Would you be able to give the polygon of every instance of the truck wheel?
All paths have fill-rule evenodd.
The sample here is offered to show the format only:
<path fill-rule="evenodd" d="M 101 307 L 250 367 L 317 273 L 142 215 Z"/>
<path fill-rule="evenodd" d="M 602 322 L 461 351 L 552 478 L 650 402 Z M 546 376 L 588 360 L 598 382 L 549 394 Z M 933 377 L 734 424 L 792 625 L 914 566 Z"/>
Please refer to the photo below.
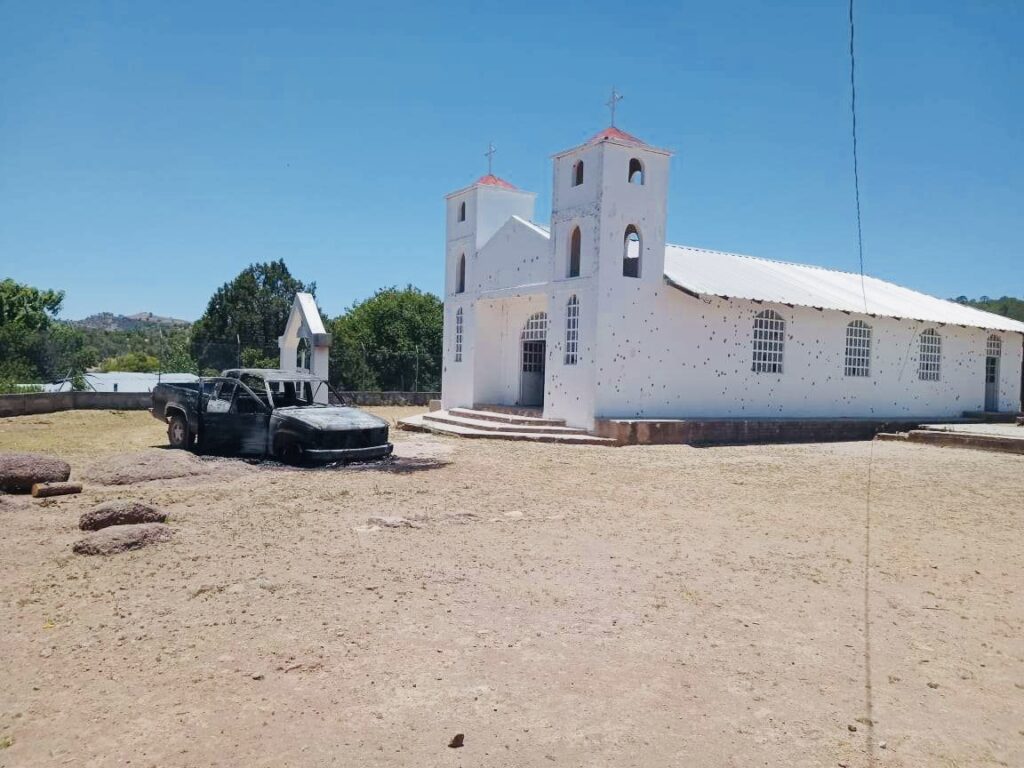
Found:
<path fill-rule="evenodd" d="M 189 450 L 192 446 L 194 436 L 190 434 L 189 428 L 186 419 L 179 414 L 173 414 L 168 421 L 168 438 L 171 448 Z"/>
<path fill-rule="evenodd" d="M 300 444 L 292 440 L 285 440 L 278 443 L 277 457 L 284 463 L 293 466 L 300 466 L 303 462 L 303 452 Z"/>

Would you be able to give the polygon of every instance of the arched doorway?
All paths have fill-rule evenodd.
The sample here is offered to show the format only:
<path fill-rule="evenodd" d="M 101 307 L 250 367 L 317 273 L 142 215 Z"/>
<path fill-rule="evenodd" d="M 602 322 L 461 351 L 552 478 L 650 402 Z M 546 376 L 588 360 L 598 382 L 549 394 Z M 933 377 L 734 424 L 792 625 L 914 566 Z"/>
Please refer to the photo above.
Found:
<path fill-rule="evenodd" d="M 547 316 L 546 312 L 537 312 L 528 318 L 521 333 L 521 372 L 519 406 L 543 406 L 545 376 Z"/>

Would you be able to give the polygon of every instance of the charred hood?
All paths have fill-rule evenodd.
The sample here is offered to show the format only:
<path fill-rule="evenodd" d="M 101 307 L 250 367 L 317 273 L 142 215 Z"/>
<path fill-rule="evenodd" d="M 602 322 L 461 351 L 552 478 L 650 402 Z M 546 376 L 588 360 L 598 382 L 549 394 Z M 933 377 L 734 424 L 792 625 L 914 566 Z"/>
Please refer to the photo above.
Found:
<path fill-rule="evenodd" d="M 377 429 L 390 426 L 387 421 L 354 407 L 338 406 L 303 406 L 277 408 L 273 413 L 280 418 L 299 423 L 318 430 L 331 431 L 357 429 Z"/>

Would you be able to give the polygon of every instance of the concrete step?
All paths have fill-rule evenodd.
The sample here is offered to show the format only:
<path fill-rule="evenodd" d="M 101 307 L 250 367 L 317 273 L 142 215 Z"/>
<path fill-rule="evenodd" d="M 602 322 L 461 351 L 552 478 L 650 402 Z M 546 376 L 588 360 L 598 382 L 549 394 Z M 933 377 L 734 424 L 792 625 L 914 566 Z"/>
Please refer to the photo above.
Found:
<path fill-rule="evenodd" d="M 964 411 L 962 415 L 966 419 L 987 423 L 1014 423 L 1019 415 L 1015 412 L 970 411 Z"/>
<path fill-rule="evenodd" d="M 1024 455 L 1024 438 L 1019 437 L 957 431 L 947 431 L 936 429 L 923 429 L 908 431 L 906 439 L 910 442 L 920 443 L 944 447 L 966 448 Z"/>
<path fill-rule="evenodd" d="M 587 434 L 585 430 L 563 426 L 553 425 L 545 421 L 527 424 L 517 423 L 510 423 L 487 419 L 470 417 L 461 414 L 473 412 L 451 410 L 434 412 L 423 415 L 424 420 L 443 424 L 447 424 L 475 429 L 500 432 L 520 432 L 542 434 Z"/>
<path fill-rule="evenodd" d="M 616 445 L 614 440 L 599 437 L 583 432 L 575 434 L 553 434 L 541 432 L 507 431 L 486 430 L 426 419 L 424 414 L 409 417 L 399 420 L 398 427 L 404 430 L 417 431 L 468 438 L 484 438 L 547 443 L 612 446 Z"/>
<path fill-rule="evenodd" d="M 448 413 L 457 416 L 479 420 L 484 420 L 510 424 L 529 426 L 565 426 L 565 421 L 561 419 L 547 419 L 540 416 L 525 415 L 500 411 L 489 410 L 486 406 L 471 409 L 467 408 L 455 408 L 449 409 Z"/>

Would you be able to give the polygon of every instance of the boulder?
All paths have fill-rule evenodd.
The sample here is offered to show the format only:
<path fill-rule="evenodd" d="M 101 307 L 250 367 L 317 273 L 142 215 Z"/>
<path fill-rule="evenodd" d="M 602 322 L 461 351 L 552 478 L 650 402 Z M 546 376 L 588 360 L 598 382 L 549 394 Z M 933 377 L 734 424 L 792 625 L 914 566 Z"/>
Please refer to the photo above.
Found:
<path fill-rule="evenodd" d="M 113 526 L 119 526 L 146 523 L 165 523 L 167 514 L 157 508 L 142 502 L 130 500 L 117 500 L 102 503 L 80 516 L 79 528 L 88 531 L 94 531 Z"/>
<path fill-rule="evenodd" d="M 0 456 L 0 491 L 15 493 L 29 493 L 35 483 L 58 482 L 67 481 L 71 472 L 69 463 L 48 455 L 29 453 L 12 453 L 2 452 Z"/>
<path fill-rule="evenodd" d="M 73 552 L 82 555 L 109 555 L 140 548 L 153 544 L 170 540 L 172 535 L 171 530 L 167 525 L 160 523 L 145 523 L 133 525 L 116 525 L 90 534 L 73 545 Z"/>

